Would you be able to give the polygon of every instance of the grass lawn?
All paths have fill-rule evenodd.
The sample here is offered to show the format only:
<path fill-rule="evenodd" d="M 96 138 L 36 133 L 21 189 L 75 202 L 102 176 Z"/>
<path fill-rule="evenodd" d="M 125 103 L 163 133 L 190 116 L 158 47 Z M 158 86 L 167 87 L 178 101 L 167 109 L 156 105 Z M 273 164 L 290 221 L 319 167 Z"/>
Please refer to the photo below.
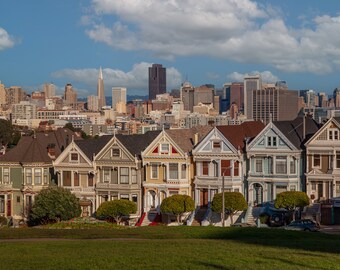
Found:
<path fill-rule="evenodd" d="M 340 269 L 340 235 L 287 231 L 277 229 L 234 228 L 195 227 L 147 227 L 112 229 L 61 230 L 51 229 L 0 229 L 0 259 L 3 263 L 3 269 L 133 269 L 321 269 Z"/>

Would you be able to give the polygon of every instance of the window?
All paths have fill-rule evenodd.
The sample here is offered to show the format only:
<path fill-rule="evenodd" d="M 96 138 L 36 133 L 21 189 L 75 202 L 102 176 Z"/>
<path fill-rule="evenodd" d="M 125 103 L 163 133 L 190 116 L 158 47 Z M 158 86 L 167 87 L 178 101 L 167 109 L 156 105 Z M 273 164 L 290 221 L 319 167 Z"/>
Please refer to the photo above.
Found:
<path fill-rule="evenodd" d="M 182 164 L 181 167 L 181 179 L 186 179 L 186 164 Z"/>
<path fill-rule="evenodd" d="M 296 160 L 293 156 L 290 161 L 290 174 L 296 174 Z"/>
<path fill-rule="evenodd" d="M 273 174 L 273 158 L 272 157 L 268 157 L 268 172 L 269 174 Z"/>
<path fill-rule="evenodd" d="M 336 193 L 339 194 L 340 192 L 340 182 L 338 181 L 336 181 Z"/>
<path fill-rule="evenodd" d="M 340 168 L 340 152 L 336 152 L 336 168 Z"/>
<path fill-rule="evenodd" d="M 320 167 L 321 163 L 321 159 L 320 154 L 314 154 L 313 161 L 313 166 L 316 167 Z"/>
<path fill-rule="evenodd" d="M 338 129 L 337 129 L 331 128 L 333 129 L 329 129 L 328 132 L 328 140 L 339 140 L 339 133 Z"/>
<path fill-rule="evenodd" d="M 178 179 L 178 163 L 170 163 L 169 166 L 169 179 Z"/>
<path fill-rule="evenodd" d="M 71 153 L 70 156 L 70 162 L 78 162 L 79 161 L 79 157 L 78 153 Z"/>
<path fill-rule="evenodd" d="M 48 168 L 44 168 L 44 172 L 43 176 L 44 180 L 44 184 L 48 184 Z"/>
<path fill-rule="evenodd" d="M 34 184 L 41 184 L 42 182 L 42 171 L 39 167 L 39 169 L 34 169 Z"/>
<path fill-rule="evenodd" d="M 120 149 L 112 149 L 111 153 L 112 157 L 120 157 Z"/>
<path fill-rule="evenodd" d="M 76 172 L 74 172 L 74 180 L 73 178 L 74 182 L 74 186 L 79 186 L 79 174 Z"/>
<path fill-rule="evenodd" d="M 138 195 L 136 194 L 132 194 L 132 201 L 136 203 L 137 205 L 138 199 Z"/>
<path fill-rule="evenodd" d="M 137 170 L 133 168 L 131 170 L 131 178 L 132 184 L 136 184 L 137 182 Z"/>
<path fill-rule="evenodd" d="M 4 199 L 5 196 L 4 195 L 0 195 L 0 213 L 3 214 L 5 213 L 5 197 Z"/>
<path fill-rule="evenodd" d="M 154 179 L 158 179 L 158 165 L 156 164 L 152 164 L 151 167 L 151 178 Z"/>
<path fill-rule="evenodd" d="M 262 159 L 258 158 L 255 160 L 255 172 L 257 173 L 261 173 L 263 172 L 263 168 Z"/>
<path fill-rule="evenodd" d="M 213 142 L 213 148 L 216 149 L 220 149 L 221 147 L 221 143 L 219 142 Z"/>
<path fill-rule="evenodd" d="M 241 164 L 237 161 L 235 162 L 234 163 L 234 176 L 239 176 L 239 164 Z"/>
<path fill-rule="evenodd" d="M 15 198 L 17 198 L 16 202 L 19 203 L 20 203 L 21 199 L 20 198 L 22 197 L 18 196 Z"/>
<path fill-rule="evenodd" d="M 71 171 L 64 171 L 62 172 L 63 180 L 63 186 L 71 186 Z"/>
<path fill-rule="evenodd" d="M 105 183 L 109 183 L 110 181 L 111 176 L 110 172 L 111 172 L 110 168 L 104 168 L 103 171 L 103 182 Z"/>
<path fill-rule="evenodd" d="M 277 137 L 275 136 L 268 136 L 267 139 L 267 146 L 272 147 L 276 147 L 277 145 Z"/>
<path fill-rule="evenodd" d="M 161 144 L 161 153 L 169 153 L 169 144 L 165 143 L 167 144 Z"/>
<path fill-rule="evenodd" d="M 209 162 L 207 161 L 203 161 L 202 164 L 202 175 L 204 176 L 208 176 L 209 174 Z"/>
<path fill-rule="evenodd" d="M 9 168 L 3 168 L 3 182 L 6 183 L 4 184 L 9 183 L 10 176 L 10 172 Z"/>
<path fill-rule="evenodd" d="M 92 187 L 94 183 L 93 182 L 94 176 L 91 172 L 89 175 L 88 173 L 88 186 L 91 187 Z"/>
<path fill-rule="evenodd" d="M 26 184 L 31 185 L 32 183 L 32 169 L 30 168 L 26 168 Z"/>
<path fill-rule="evenodd" d="M 231 161 L 229 160 L 221 160 L 221 176 L 225 175 L 226 176 L 231 176 Z"/>
<path fill-rule="evenodd" d="M 314 192 L 316 189 L 316 184 L 317 183 L 313 182 L 311 184 L 311 188 Z"/>
<path fill-rule="evenodd" d="M 120 194 L 120 199 L 125 200 L 129 200 L 129 195 L 127 194 Z"/>
<path fill-rule="evenodd" d="M 277 194 L 287 191 L 287 186 L 281 185 L 277 185 L 276 188 L 276 194 Z"/>
<path fill-rule="evenodd" d="M 125 167 L 121 167 L 123 168 L 120 168 L 120 183 L 123 184 L 128 184 L 129 182 L 129 168 Z"/>
<path fill-rule="evenodd" d="M 287 172 L 287 158 L 283 156 L 277 156 L 276 159 L 276 173 L 282 174 L 286 174 Z"/>

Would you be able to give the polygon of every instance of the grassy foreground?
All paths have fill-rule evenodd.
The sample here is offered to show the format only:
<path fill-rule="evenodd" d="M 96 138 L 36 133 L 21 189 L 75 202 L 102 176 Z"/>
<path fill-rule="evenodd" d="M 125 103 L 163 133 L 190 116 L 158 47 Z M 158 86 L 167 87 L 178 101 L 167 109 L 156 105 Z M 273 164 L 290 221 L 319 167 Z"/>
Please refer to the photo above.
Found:
<path fill-rule="evenodd" d="M 322 269 L 340 269 L 340 236 L 317 233 L 294 232 L 277 229 L 233 228 L 198 227 L 160 227 L 72 230 L 38 229 L 0 229 L 0 260 L 6 263 L 6 269 L 109 269 L 115 268 L 124 269 Z"/>

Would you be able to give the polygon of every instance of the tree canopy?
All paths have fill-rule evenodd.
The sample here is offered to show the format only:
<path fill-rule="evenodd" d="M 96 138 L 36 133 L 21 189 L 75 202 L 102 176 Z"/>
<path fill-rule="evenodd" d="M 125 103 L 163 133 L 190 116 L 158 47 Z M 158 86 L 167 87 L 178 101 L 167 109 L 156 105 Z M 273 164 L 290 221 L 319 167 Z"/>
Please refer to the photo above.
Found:
<path fill-rule="evenodd" d="M 275 207 L 278 208 L 285 208 L 290 211 L 294 211 L 293 219 L 295 219 L 295 212 L 298 208 L 302 208 L 308 205 L 309 205 L 309 199 L 306 193 L 305 192 L 297 191 L 287 191 L 278 194 L 275 201 Z"/>
<path fill-rule="evenodd" d="M 120 199 L 122 200 L 116 200 L 103 202 L 98 208 L 96 214 L 97 217 L 109 218 L 113 218 L 116 222 L 119 225 L 121 221 L 124 216 L 127 216 L 131 214 L 136 213 L 137 209 L 137 205 L 133 202 L 128 200 L 124 200 Z"/>
<path fill-rule="evenodd" d="M 19 141 L 20 137 L 20 133 L 18 131 L 14 130 L 12 123 L 10 121 L 2 119 L 0 119 L 0 143 L 5 146 L 6 146 L 9 144 L 15 144 Z"/>
<path fill-rule="evenodd" d="M 161 212 L 167 214 L 171 214 L 176 215 L 177 219 L 177 222 L 180 223 L 180 216 L 187 212 L 193 211 L 195 208 L 194 200 L 189 196 L 187 195 L 176 194 L 166 198 L 162 201 L 160 208 L 161 208 Z"/>
<path fill-rule="evenodd" d="M 75 195 L 68 190 L 61 187 L 54 186 L 43 190 L 39 192 L 31 209 L 30 214 L 30 222 L 33 224 L 44 224 L 58 222 L 64 220 L 68 220 L 75 217 L 79 217 L 81 213 L 81 209 L 78 200 Z"/>
<path fill-rule="evenodd" d="M 225 212 L 229 215 L 231 219 L 231 223 L 233 223 L 233 215 L 238 211 L 242 211 L 246 209 L 247 209 L 247 205 L 246 201 L 244 197 L 241 193 L 237 192 L 225 192 Z M 219 213 L 222 213 L 223 209 L 222 204 L 222 193 L 219 193 L 214 196 L 211 207 L 212 211 Z"/>

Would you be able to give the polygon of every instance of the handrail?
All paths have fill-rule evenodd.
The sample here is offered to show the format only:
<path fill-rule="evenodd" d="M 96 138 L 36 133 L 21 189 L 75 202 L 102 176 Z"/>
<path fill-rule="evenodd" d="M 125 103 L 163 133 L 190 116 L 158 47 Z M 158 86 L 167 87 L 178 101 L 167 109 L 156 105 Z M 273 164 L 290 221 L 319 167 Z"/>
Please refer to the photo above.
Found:
<path fill-rule="evenodd" d="M 186 221 L 186 225 L 189 226 L 191 226 L 195 217 L 195 216 L 200 208 L 198 205 L 193 212 L 192 210 L 192 212 L 189 216 Z"/>

